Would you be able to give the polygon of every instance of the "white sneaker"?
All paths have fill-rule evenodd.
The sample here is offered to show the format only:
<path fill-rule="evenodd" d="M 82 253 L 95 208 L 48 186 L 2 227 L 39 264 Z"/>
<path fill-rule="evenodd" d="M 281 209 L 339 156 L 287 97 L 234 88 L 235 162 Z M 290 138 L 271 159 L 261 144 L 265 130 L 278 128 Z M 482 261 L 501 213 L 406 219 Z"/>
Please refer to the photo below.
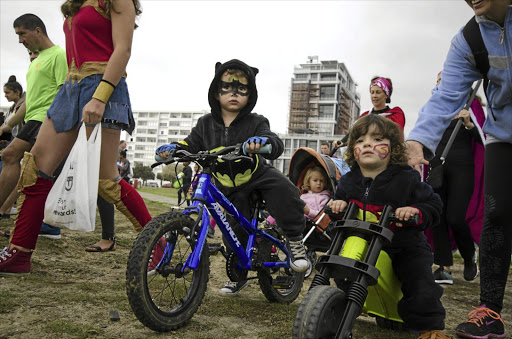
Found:
<path fill-rule="evenodd" d="M 303 243 L 302 239 L 294 241 L 288 239 L 287 246 L 289 250 L 290 260 L 290 265 L 293 270 L 297 272 L 305 272 L 309 269 L 310 263 L 307 259 L 306 252 Z"/>
<path fill-rule="evenodd" d="M 240 282 L 234 282 L 230 281 L 226 282 L 222 288 L 220 290 L 221 293 L 226 295 L 230 295 L 234 296 L 238 294 L 242 289 L 248 285 L 248 280 L 244 280 Z"/>
<path fill-rule="evenodd" d="M 17 209 L 16 207 L 12 207 L 9 214 L 13 215 L 17 214 Z"/>

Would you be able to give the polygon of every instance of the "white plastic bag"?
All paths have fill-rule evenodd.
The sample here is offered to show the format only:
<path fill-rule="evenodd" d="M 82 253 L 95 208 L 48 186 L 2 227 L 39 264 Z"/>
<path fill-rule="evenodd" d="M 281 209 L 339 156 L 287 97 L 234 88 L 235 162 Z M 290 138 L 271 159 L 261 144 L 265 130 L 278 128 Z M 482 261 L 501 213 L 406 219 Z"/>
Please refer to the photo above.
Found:
<path fill-rule="evenodd" d="M 94 231 L 95 227 L 96 208 L 98 188 L 100 156 L 101 148 L 101 124 L 96 125 L 88 140 L 87 141 L 85 124 L 83 124 L 80 129 L 78 137 L 68 157 L 60 175 L 54 184 L 47 198 L 45 206 L 45 215 L 44 222 L 53 226 L 64 227 L 71 230 L 88 232 Z"/>

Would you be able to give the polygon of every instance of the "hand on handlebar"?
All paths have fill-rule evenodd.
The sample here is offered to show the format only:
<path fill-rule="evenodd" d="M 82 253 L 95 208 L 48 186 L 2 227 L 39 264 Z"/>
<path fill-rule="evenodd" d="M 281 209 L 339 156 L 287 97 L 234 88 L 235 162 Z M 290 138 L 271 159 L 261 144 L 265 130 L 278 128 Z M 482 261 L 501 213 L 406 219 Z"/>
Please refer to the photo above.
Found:
<path fill-rule="evenodd" d="M 250 155 L 251 157 L 253 153 L 257 153 L 261 147 L 265 145 L 268 139 L 267 137 L 260 137 L 257 136 L 249 138 L 246 142 L 245 141 L 242 148 L 245 155 Z"/>
<path fill-rule="evenodd" d="M 155 152 L 155 160 L 162 162 L 166 160 L 169 156 L 169 154 L 174 152 L 175 149 L 176 151 L 176 144 L 166 144 L 157 148 Z"/>
<path fill-rule="evenodd" d="M 346 208 L 347 204 L 347 202 L 343 200 L 333 200 L 328 202 L 328 205 L 331 209 L 333 213 L 340 213 Z"/>
<path fill-rule="evenodd" d="M 407 221 L 414 216 L 419 214 L 419 210 L 418 209 L 413 207 L 407 206 L 408 207 L 403 207 L 395 209 L 395 216 L 400 220 Z M 401 223 L 397 222 L 396 225 L 397 227 L 401 227 L 404 225 Z"/>

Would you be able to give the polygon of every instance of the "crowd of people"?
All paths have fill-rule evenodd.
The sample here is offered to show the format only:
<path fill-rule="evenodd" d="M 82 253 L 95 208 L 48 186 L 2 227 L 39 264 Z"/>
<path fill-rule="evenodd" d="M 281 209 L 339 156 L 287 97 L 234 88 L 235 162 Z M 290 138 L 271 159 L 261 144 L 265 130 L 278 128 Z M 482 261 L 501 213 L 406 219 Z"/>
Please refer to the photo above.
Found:
<path fill-rule="evenodd" d="M 464 262 L 464 279 L 471 282 L 480 274 L 480 303 L 455 330 L 458 336 L 469 338 L 505 338 L 505 328 L 501 315 L 512 250 L 512 228 L 506 218 L 512 183 L 508 171 L 512 164 L 512 90 L 510 58 L 511 52 L 512 0 L 465 1 L 474 10 L 477 33 L 485 48 L 487 67 L 484 71 L 463 29 L 454 38 L 431 98 L 420 110 L 415 126 L 406 137 L 404 131 L 406 114 L 398 107 L 389 108 L 394 85 L 389 77 L 375 76 L 370 80 L 369 93 L 373 107 L 361 115 L 345 138 L 332 143 L 332 148 L 347 147 L 343 155 L 351 171 L 341 178 L 334 193 L 326 189 L 327 175 L 320 167 L 313 167 L 306 174 L 302 191 L 266 161 L 275 159 L 283 153 L 284 143 L 271 129 L 268 119 L 252 111 L 259 97 L 255 80 L 259 70 L 237 59 L 216 64 L 208 95 L 211 113 L 201 117 L 184 141 L 160 146 L 155 152 L 159 158 L 166 158 L 179 148 L 192 152 L 243 143 L 243 151 L 257 161 L 242 161 L 226 166 L 219 162 L 213 175 L 219 188 L 244 215 L 249 213 L 248 196 L 254 190 L 260 191 L 273 218 L 283 228 L 290 254 L 290 267 L 297 272 L 305 272 L 310 266 L 303 243 L 304 218 L 314 218 L 327 202 L 334 212 L 342 211 L 349 201 L 361 203 L 370 219 L 378 220 L 384 202 L 393 204 L 399 219 L 404 221 L 416 215 L 420 216 L 419 228 L 403 227 L 399 221 L 394 227 L 395 237 L 386 250 L 392 257 L 404 296 L 398 305 L 398 312 L 408 327 L 418 331 L 421 338 L 448 338 L 443 332 L 446 312 L 441 302 L 442 284 L 452 284 L 453 250 L 457 248 Z M 31 62 L 26 75 L 27 88 L 25 92 L 14 75 L 3 86 L 5 97 L 12 105 L 0 125 L 0 217 L 8 219 L 13 208 L 17 210 L 14 228 L 0 232 L 9 238 L 8 246 L 0 251 L 0 273 L 28 273 L 31 269 L 31 259 L 39 234 L 60 237 L 60 229 L 43 223 L 45 200 L 84 123 L 89 136 L 95 125 L 101 124 L 102 138 L 97 203 L 102 225 L 102 239 L 84 249 L 89 252 L 115 251 L 114 207 L 126 216 L 138 232 L 152 219 L 141 196 L 130 184 L 133 172 L 120 136 L 122 130 L 131 133 L 135 127 L 126 80 L 126 69 L 130 55 L 136 16 L 141 13 L 139 0 L 66 0 L 61 8 L 64 19 L 65 50 L 53 43 L 42 20 L 34 14 L 24 14 L 13 21 L 14 33 L 29 52 Z M 182 183 L 178 193 L 178 204 L 183 199 L 190 205 L 189 193 L 198 183 L 188 163 L 184 163 Z M 468 101 L 472 84 L 482 78 L 486 82 L 487 119 L 480 98 Z M 442 185 L 434 190 L 424 181 L 429 167 L 430 173 L 441 168 Z M 227 282 L 221 292 L 236 295 L 248 282 Z M 332 157 L 331 144 L 322 142 L 320 154 Z M 258 154 L 263 145 L 272 145 L 271 154 Z M 244 242 L 245 237 L 240 228 L 233 224 L 234 233 Z M 433 272 L 432 264 L 440 266 Z"/>

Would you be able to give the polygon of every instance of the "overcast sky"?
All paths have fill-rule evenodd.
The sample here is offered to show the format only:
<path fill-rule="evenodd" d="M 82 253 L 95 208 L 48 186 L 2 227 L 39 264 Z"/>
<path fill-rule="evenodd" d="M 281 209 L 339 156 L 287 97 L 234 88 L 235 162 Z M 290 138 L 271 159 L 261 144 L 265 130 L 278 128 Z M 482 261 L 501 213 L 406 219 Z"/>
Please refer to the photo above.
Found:
<path fill-rule="evenodd" d="M 213 76 L 215 62 L 237 58 L 261 70 L 256 79 L 260 98 L 254 110 L 270 119 L 272 130 L 286 134 L 289 105 L 290 80 L 295 66 L 307 62 L 307 57 L 315 55 L 321 60 L 337 60 L 344 63 L 357 83 L 361 99 L 362 112 L 371 108 L 368 87 L 371 77 L 376 74 L 392 78 L 394 87 L 391 106 L 400 106 L 406 114 L 406 135 L 413 126 L 419 109 L 427 100 L 446 56 L 452 38 L 472 15 L 472 11 L 462 0 L 418 1 L 212 1 L 157 1 L 141 0 L 143 14 L 138 19 L 139 28 L 135 31 L 131 58 L 127 70 L 133 110 L 209 110 L 207 91 Z M 13 20 L 24 13 L 35 13 L 45 22 L 49 36 L 53 42 L 65 48 L 60 6 L 64 1 L 49 1 L 0 0 L 0 80 L 3 85 L 11 74 L 15 74 L 24 88 L 26 84 L 25 75 L 29 64 L 28 55 L 23 45 L 19 44 L 12 25 Z M 8 106 L 7 100 L 1 95 L 0 106 Z"/>

